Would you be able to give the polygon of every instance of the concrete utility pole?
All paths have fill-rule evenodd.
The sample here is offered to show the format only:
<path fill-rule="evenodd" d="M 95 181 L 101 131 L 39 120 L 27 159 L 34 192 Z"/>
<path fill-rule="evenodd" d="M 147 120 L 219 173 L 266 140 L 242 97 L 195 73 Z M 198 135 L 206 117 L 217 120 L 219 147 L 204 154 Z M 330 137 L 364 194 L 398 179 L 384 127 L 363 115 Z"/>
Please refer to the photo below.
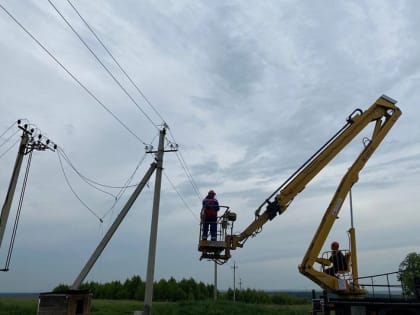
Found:
<path fill-rule="evenodd" d="M 0 248 L 2 243 L 2 242 L 11 207 L 21 167 L 24 156 L 26 154 L 26 150 L 30 137 L 30 132 L 24 130 L 22 134 L 21 141 L 19 147 L 19 149 L 15 163 L 7 194 L 1 211 L 0 220 Z"/>
<path fill-rule="evenodd" d="M 217 298 L 217 264 L 218 263 L 214 262 L 214 299 L 216 302 Z"/>
<path fill-rule="evenodd" d="M 9 186 L 3 206 L 0 212 L 0 248 L 2 243 L 14 196 L 19 177 L 21 167 L 25 155 L 29 156 L 28 158 L 25 176 L 22 185 L 22 189 L 15 222 L 15 226 L 12 233 L 11 241 L 9 247 L 9 252 L 7 256 L 5 269 L 0 269 L 0 271 L 8 271 L 9 264 L 13 248 L 18 220 L 19 222 L 20 211 L 22 204 L 32 157 L 32 153 L 34 150 L 41 151 L 49 150 L 54 151 L 57 149 L 57 145 L 52 142 L 51 140 L 46 138 L 40 133 L 28 124 L 21 125 L 22 121 L 17 120 L 18 128 L 22 130 L 22 134 L 18 152 Z"/>
<path fill-rule="evenodd" d="M 235 260 L 234 263 L 234 264 L 232 268 L 233 268 L 233 302 L 236 302 L 236 269 L 239 268 L 236 264 Z"/>
<path fill-rule="evenodd" d="M 158 226 L 159 206 L 160 202 L 161 182 L 162 173 L 163 167 L 164 141 L 166 131 L 164 127 L 160 132 L 160 135 L 158 149 L 156 156 L 157 167 L 156 174 L 154 196 L 152 215 L 148 259 L 147 274 L 145 290 L 144 308 L 143 315 L 151 315 L 153 292 L 154 270 L 155 266 L 156 246 Z M 166 151 L 171 152 L 176 151 L 176 147 L 175 149 Z"/>
<path fill-rule="evenodd" d="M 99 244 L 75 280 L 71 287 L 71 289 L 75 290 L 79 289 L 80 286 L 109 242 L 123 220 L 131 208 L 137 198 L 149 180 L 157 166 L 155 162 L 150 165 L 149 169 L 146 173 L 143 178 L 137 186 L 135 190 L 128 200 Z"/>

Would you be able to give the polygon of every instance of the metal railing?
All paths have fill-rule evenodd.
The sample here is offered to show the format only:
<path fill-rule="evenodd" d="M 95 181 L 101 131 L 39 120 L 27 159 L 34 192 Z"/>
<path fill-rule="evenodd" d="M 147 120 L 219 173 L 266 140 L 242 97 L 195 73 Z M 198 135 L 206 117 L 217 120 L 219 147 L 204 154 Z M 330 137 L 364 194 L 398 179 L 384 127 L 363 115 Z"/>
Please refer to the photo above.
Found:
<path fill-rule="evenodd" d="M 359 283 L 360 287 L 365 288 L 368 292 L 369 296 L 375 297 L 379 296 L 391 298 L 406 298 L 402 282 L 400 280 L 400 272 L 396 271 L 398 272 L 393 272 L 374 275 L 361 277 L 358 278 Z"/>

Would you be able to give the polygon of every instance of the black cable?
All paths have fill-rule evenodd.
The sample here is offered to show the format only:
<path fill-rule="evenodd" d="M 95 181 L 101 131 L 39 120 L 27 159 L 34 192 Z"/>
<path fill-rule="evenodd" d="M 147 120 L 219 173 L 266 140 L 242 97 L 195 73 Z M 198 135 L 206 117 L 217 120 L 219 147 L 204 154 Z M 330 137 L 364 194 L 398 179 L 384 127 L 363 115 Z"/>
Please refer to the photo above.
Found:
<path fill-rule="evenodd" d="M 13 134 L 3 141 L 4 142 L 0 144 L 0 148 L 4 145 L 10 141 L 10 139 L 14 137 L 19 131 L 19 129 L 17 129 Z"/>
<path fill-rule="evenodd" d="M 86 26 L 98 41 L 104 49 L 112 59 L 122 72 L 143 98 L 146 102 L 159 117 L 162 121 L 163 122 L 165 122 L 165 120 L 156 109 L 141 90 L 138 86 L 134 81 L 123 68 L 103 42 L 96 33 L 82 16 L 75 6 L 72 4 L 70 0 L 67 0 L 67 1 L 77 14 Z"/>
<path fill-rule="evenodd" d="M 163 173 L 165 177 L 168 181 L 172 187 L 173 189 L 178 195 L 186 207 L 191 213 L 197 221 L 201 221 L 200 220 L 195 212 L 191 210 L 191 209 L 186 202 L 182 196 L 175 187 L 175 186 L 171 181 L 165 172 L 163 172 Z"/>
<path fill-rule="evenodd" d="M 143 144 L 146 145 L 146 143 L 141 139 L 126 125 L 101 101 L 78 79 L 44 46 L 41 42 L 20 23 L 1 3 L 0 8 L 2 8 L 5 13 L 29 36 L 59 65 L 73 80 L 77 83 L 100 105 L 130 133 L 136 138 Z M 184 160 L 184 165 L 182 161 L 181 164 L 194 189 L 198 196 L 200 195 L 197 186 L 195 184 L 191 175 L 187 169 L 185 161 Z M 160 114 L 155 110 L 153 106 L 150 102 L 136 85 L 135 85 L 139 92 L 150 106 L 151 106 L 162 120 L 164 120 Z M 92 212 L 92 211 L 86 204 L 85 206 Z M 123 69 L 122 72 L 126 73 Z M 128 80 L 132 81 L 131 78 Z M 66 181 L 67 179 L 65 175 Z M 78 198 L 77 193 L 76 196 Z"/>
<path fill-rule="evenodd" d="M 6 129 L 0 136 L 1 139 L 12 127 L 16 125 L 16 122 L 14 122 L 7 128 Z"/>
<path fill-rule="evenodd" d="M 20 140 L 21 139 L 17 139 L 7 150 L 0 155 L 0 159 L 10 151 Z"/>
<path fill-rule="evenodd" d="M 138 186 L 139 182 L 135 185 L 128 185 L 132 180 L 134 176 L 137 172 L 140 166 L 143 162 L 146 156 L 146 154 L 144 154 L 144 155 L 137 165 L 135 169 L 131 175 L 126 181 L 125 184 L 117 195 L 117 197 L 114 202 L 112 206 L 108 209 L 102 217 L 103 220 L 115 207 L 117 203 L 126 190 L 131 187 L 135 187 Z"/>
<path fill-rule="evenodd" d="M 65 172 L 61 159 L 60 154 L 57 154 L 60 163 L 61 169 L 67 184 L 74 195 L 85 208 L 90 212 L 102 223 L 103 223 L 103 220 L 86 204 L 78 195 L 73 188 Z"/>
<path fill-rule="evenodd" d="M 100 59 L 96 54 L 84 40 L 80 35 L 73 27 L 58 9 L 52 2 L 51 0 L 47 0 L 50 4 L 55 10 L 63 20 L 70 28 L 73 32 L 89 51 L 95 58 L 98 62 L 106 71 L 111 77 L 114 81 L 123 91 L 150 122 L 151 122 L 154 127 L 157 128 L 157 126 L 147 114 L 134 99 L 130 94 L 122 85 L 119 81 L 106 66 Z"/>
<path fill-rule="evenodd" d="M 156 109 L 137 85 L 123 68 L 110 51 L 96 33 L 92 28 L 87 22 L 85 18 L 81 15 L 77 8 L 74 6 L 70 0 L 66 0 L 87 27 L 109 55 L 122 72 L 136 89 L 146 102 L 152 109 L 161 119 L 164 123 L 165 120 Z M 201 201 L 201 195 L 199 191 L 198 187 L 195 182 L 190 171 L 189 170 L 184 158 L 183 158 L 181 153 L 179 152 L 180 157 L 178 159 L 187 176 L 187 177 L 191 184 L 200 201 Z M 174 140 L 174 137 L 169 128 L 169 132 Z M 79 38 L 81 37 L 76 33 Z M 87 48 L 92 52 L 91 49 Z"/>
<path fill-rule="evenodd" d="M 14 246 L 17 230 L 23 203 L 24 196 L 26 189 L 27 181 L 32 158 L 32 155 L 33 151 L 30 151 L 28 157 L 26 169 L 23 182 L 20 196 L 16 215 L 11 238 L 8 252 L 5 265 L 5 270 L 9 270 L 9 267 Z"/>
<path fill-rule="evenodd" d="M 101 187 L 113 189 L 120 189 L 129 188 L 137 186 L 137 184 L 126 186 L 114 186 L 100 183 L 87 177 L 80 172 L 74 165 L 71 161 L 70 159 L 62 148 L 58 147 L 57 150 L 59 150 L 62 155 L 63 158 L 74 171 L 80 177 L 88 184 L 92 186 L 92 185 L 96 185 Z M 97 188 L 95 188 L 101 191 L 103 191 Z M 114 198 L 115 196 L 111 194 Z"/>
<path fill-rule="evenodd" d="M 81 175 L 82 174 L 78 171 L 72 166 L 71 167 L 76 173 L 80 177 L 90 186 L 95 189 L 116 199 L 116 197 L 115 195 L 97 187 L 94 185 L 89 181 L 85 180 L 85 177 Z M 62 149 L 58 148 L 57 151 L 58 154 L 62 154 Z M 67 161 L 67 157 L 63 155 L 64 160 L 69 164 L 70 164 L 68 160 Z"/>
<path fill-rule="evenodd" d="M 144 145 L 147 144 L 138 136 L 125 124 L 100 100 L 78 79 L 43 45 L 40 41 L 21 24 L 1 3 L 0 8 L 28 35 L 56 62 L 71 78 L 75 81 L 104 109 L 115 119 L 131 134 Z"/>
<path fill-rule="evenodd" d="M 177 150 L 176 155 L 181 166 L 184 170 L 184 171 L 187 176 L 187 178 L 192 186 L 199 200 L 201 201 L 202 196 L 201 196 L 197 186 L 194 181 L 192 176 L 186 164 L 184 158 L 183 160 L 182 154 L 178 151 Z"/>

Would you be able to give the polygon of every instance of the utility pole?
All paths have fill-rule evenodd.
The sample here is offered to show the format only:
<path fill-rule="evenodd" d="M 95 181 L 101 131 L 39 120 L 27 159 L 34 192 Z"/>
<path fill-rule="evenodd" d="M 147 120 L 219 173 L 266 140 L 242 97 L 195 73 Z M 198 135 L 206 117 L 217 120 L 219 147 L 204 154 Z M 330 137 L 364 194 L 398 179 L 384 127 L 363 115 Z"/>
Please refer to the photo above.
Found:
<path fill-rule="evenodd" d="M 216 302 L 217 298 L 217 264 L 218 263 L 214 262 L 214 299 Z"/>
<path fill-rule="evenodd" d="M 17 183 L 19 178 L 20 171 L 25 154 L 28 155 L 26 170 L 22 186 L 20 198 L 14 226 L 7 256 L 5 268 L 0 269 L 0 271 L 8 271 L 14 242 L 21 209 L 28 176 L 33 152 L 34 150 L 41 151 L 49 150 L 54 151 L 57 149 L 57 145 L 53 143 L 50 139 L 45 138 L 41 133 L 33 128 L 30 128 L 30 124 L 25 124 L 21 125 L 22 121 L 17 120 L 18 128 L 22 130 L 22 134 L 18 152 L 5 200 L 0 212 L 0 248 L 2 243 L 13 200 Z"/>
<path fill-rule="evenodd" d="M 234 264 L 232 268 L 233 268 L 233 302 L 236 302 L 236 269 L 239 268 L 236 264 L 236 261 L 234 261 Z"/>
<path fill-rule="evenodd" d="M 143 315 L 152 315 L 153 284 L 154 278 L 155 258 L 156 254 L 156 246 L 158 226 L 159 209 L 160 199 L 161 185 L 161 181 L 163 166 L 164 143 L 166 130 L 166 124 L 160 132 L 158 150 L 156 153 L 156 160 L 157 164 L 154 195 L 150 234 L 147 273 L 145 291 L 144 308 Z M 176 146 L 174 149 L 165 152 L 171 152 L 176 151 Z"/>
<path fill-rule="evenodd" d="M 2 242 L 12 203 L 16 187 L 18 180 L 21 167 L 23 159 L 26 153 L 27 145 L 29 141 L 31 135 L 30 131 L 23 130 L 19 147 L 19 149 L 15 163 L 7 194 L 1 211 L 0 220 L 0 248 L 2 243 Z"/>
<path fill-rule="evenodd" d="M 73 283 L 71 287 L 72 290 L 77 290 L 80 286 L 86 277 L 109 242 L 116 231 L 131 208 L 135 201 L 142 191 L 146 185 L 153 173 L 156 168 L 156 164 L 155 162 L 150 165 L 149 171 L 148 170 L 125 205 L 122 209 L 105 235 L 81 271 Z"/>

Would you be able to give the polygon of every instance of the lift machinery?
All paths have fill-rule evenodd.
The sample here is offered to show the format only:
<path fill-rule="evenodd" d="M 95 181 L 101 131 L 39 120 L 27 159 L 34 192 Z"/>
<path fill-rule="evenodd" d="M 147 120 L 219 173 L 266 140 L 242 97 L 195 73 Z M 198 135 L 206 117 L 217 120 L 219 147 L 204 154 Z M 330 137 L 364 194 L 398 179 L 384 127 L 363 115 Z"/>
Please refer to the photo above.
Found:
<path fill-rule="evenodd" d="M 373 129 L 371 136 L 363 139 L 363 148 L 342 178 L 327 208 L 308 248 L 298 268 L 300 273 L 309 278 L 327 292 L 333 293 L 342 298 L 350 299 L 354 298 L 361 299 L 365 297 L 367 292 L 359 283 L 355 230 L 353 226 L 348 230 L 350 249 L 345 251 L 348 264 L 348 269 L 344 271 L 347 275 L 330 275 L 324 272 L 324 267 L 332 263 L 328 259 L 320 256 L 321 251 L 342 207 L 344 201 L 351 190 L 352 186 L 358 181 L 360 172 L 393 126 L 401 114 L 401 110 L 396 106 L 397 101 L 383 94 L 366 110 L 356 109 L 348 117 L 344 126 L 335 134 L 297 170 L 270 196 L 255 210 L 255 218 L 241 233 L 233 234 L 233 225 L 237 215 L 227 210 L 219 219 L 220 238 L 215 242 L 199 240 L 198 249 L 201 253 L 201 259 L 211 259 L 220 264 L 224 263 L 231 258 L 231 251 L 243 247 L 248 238 L 256 236 L 267 222 L 273 220 L 276 216 L 285 212 L 293 200 L 306 186 L 313 179 L 358 135 L 367 127 L 372 125 Z M 347 314 L 343 306 L 343 312 L 337 309 L 336 314 Z M 315 268 L 315 264 L 319 264 L 321 268 Z M 375 313 L 364 313 L 370 315 Z M 420 307 L 420 302 L 416 307 Z"/>

